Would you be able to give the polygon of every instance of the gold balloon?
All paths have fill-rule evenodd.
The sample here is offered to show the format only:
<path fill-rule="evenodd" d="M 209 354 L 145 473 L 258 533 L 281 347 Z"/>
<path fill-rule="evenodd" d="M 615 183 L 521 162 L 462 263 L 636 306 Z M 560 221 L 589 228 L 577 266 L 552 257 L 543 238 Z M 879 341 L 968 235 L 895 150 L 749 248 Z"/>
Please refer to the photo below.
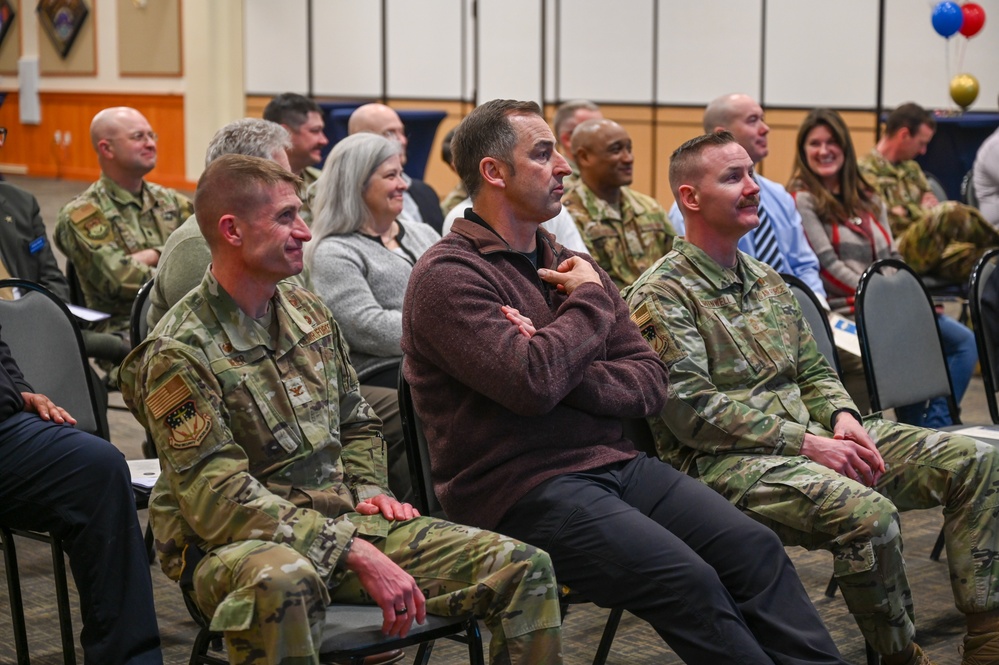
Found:
<path fill-rule="evenodd" d="M 979 92 L 979 82 L 973 75 L 965 73 L 954 76 L 950 83 L 950 94 L 953 101 L 965 110 L 976 100 Z"/>

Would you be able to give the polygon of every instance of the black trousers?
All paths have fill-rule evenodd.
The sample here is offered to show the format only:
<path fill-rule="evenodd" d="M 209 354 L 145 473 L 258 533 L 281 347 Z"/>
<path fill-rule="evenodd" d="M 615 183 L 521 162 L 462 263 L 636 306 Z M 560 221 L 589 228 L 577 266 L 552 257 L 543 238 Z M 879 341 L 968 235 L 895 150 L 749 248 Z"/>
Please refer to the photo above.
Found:
<path fill-rule="evenodd" d="M 44 421 L 34 414 L 20 413 L 0 423 L 0 523 L 10 527 L 46 531 L 59 538 L 70 558 L 70 567 L 80 595 L 83 624 L 81 639 L 86 663 L 113 665 L 161 665 L 162 659 L 147 555 L 138 523 L 128 468 L 122 454 L 109 442 L 68 426 Z"/>
<path fill-rule="evenodd" d="M 777 536 L 745 516 L 714 491 L 663 463 L 641 454 L 633 460 L 547 480 L 524 496 L 504 517 L 496 530 L 547 550 L 552 557 L 558 581 L 601 607 L 621 607 L 649 622 L 685 663 L 711 665 L 724 663 L 755 664 L 843 663 L 841 656 L 805 592 Z"/>

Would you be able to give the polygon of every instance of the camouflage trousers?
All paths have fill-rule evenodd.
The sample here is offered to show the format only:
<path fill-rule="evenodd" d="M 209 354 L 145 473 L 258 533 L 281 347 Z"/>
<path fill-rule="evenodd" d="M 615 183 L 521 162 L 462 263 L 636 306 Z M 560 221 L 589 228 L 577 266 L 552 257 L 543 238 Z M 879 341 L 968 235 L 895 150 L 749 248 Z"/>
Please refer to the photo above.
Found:
<path fill-rule="evenodd" d="M 950 578 L 957 608 L 967 614 L 999 609 L 999 449 L 966 437 L 899 424 L 871 417 L 864 424 L 876 443 L 886 463 L 886 473 L 873 490 L 803 457 L 788 458 L 786 463 L 778 462 L 760 476 L 742 477 L 737 467 L 724 477 L 709 483 L 744 512 L 774 530 L 785 544 L 832 551 L 834 558 L 834 573 L 848 606 L 868 642 L 881 654 L 898 653 L 912 641 L 915 633 L 913 608 L 902 553 L 899 511 L 942 506 Z M 745 469 L 759 469 L 759 456 L 747 456 Z M 813 426 L 809 430 L 814 434 L 832 436 Z"/>
<path fill-rule="evenodd" d="M 560 617 L 556 584 L 550 559 L 544 551 L 498 534 L 431 518 L 419 518 L 406 522 L 393 522 L 386 538 L 364 537 L 415 578 L 427 601 L 427 613 L 445 616 L 474 612 L 491 632 L 490 662 L 494 664 L 562 663 Z M 288 546 L 265 541 L 243 541 L 213 550 L 197 567 L 194 578 L 196 602 L 205 614 L 212 617 L 211 629 L 223 631 L 230 663 L 262 665 L 318 664 L 318 648 L 327 605 L 331 602 L 374 604 L 353 573 L 346 573 L 332 589 L 327 589 L 309 560 Z"/>
<path fill-rule="evenodd" d="M 988 250 L 999 245 L 999 233 L 982 216 L 978 210 L 954 201 L 945 201 L 928 211 L 924 218 L 914 222 L 897 235 L 898 248 L 907 263 L 919 274 L 928 274 L 956 282 L 966 282 L 979 258 Z"/>

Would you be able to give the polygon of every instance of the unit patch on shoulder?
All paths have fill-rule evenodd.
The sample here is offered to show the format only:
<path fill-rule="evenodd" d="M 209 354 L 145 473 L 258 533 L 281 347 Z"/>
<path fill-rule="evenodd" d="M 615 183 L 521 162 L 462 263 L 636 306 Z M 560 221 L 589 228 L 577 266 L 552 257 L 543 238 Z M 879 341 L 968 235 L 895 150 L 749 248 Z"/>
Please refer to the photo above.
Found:
<path fill-rule="evenodd" d="M 170 430 L 169 445 L 174 448 L 181 449 L 196 446 L 204 439 L 211 429 L 212 423 L 211 419 L 198 411 L 194 400 L 187 400 L 181 404 L 167 415 L 164 422 Z"/>
<path fill-rule="evenodd" d="M 669 367 L 687 356 L 687 352 L 681 348 L 674 335 L 664 327 L 657 327 L 647 303 L 642 303 L 631 315 L 631 319 L 636 323 L 643 337 L 665 364 Z"/>
<path fill-rule="evenodd" d="M 149 394 L 146 400 L 146 405 L 154 419 L 160 418 L 178 404 L 190 396 L 192 392 L 189 386 L 180 375 L 176 375 Z"/>
<path fill-rule="evenodd" d="M 98 212 L 98 208 L 93 204 L 88 202 L 72 211 L 70 214 L 70 218 L 73 223 L 78 225 Z"/>

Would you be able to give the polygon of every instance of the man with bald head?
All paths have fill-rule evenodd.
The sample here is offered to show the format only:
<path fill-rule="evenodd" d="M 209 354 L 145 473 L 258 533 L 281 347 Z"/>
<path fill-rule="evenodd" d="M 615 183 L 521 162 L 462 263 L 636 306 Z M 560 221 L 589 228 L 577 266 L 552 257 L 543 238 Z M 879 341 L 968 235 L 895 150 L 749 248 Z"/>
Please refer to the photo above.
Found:
<path fill-rule="evenodd" d="M 92 121 L 90 135 L 102 173 L 100 179 L 62 209 L 57 220 L 54 236 L 56 244 L 76 269 L 86 303 L 89 307 L 111 314 L 109 319 L 96 324 L 97 330 L 127 335 L 130 307 L 141 285 L 153 276 L 165 241 L 178 224 L 193 212 L 190 200 L 173 190 L 145 181 L 144 176 L 156 166 L 158 136 L 140 112 L 129 107 L 114 107 L 100 111 Z"/>
<path fill-rule="evenodd" d="M 669 251 L 676 234 L 661 205 L 651 197 L 634 191 L 628 186 L 632 183 L 634 162 L 631 137 L 618 123 L 608 119 L 585 120 L 574 129 L 571 140 L 572 150 L 576 158 L 580 177 L 566 187 L 561 203 L 573 218 L 590 254 L 609 275 L 619 289 L 629 285 L 657 260 Z"/>
<path fill-rule="evenodd" d="M 354 111 L 348 120 L 348 133 L 368 132 L 378 134 L 397 142 L 402 146 L 402 162 L 406 164 L 406 152 L 408 141 L 404 124 L 395 110 L 383 104 L 377 103 L 370 103 L 361 106 Z M 439 196 L 431 186 L 420 180 L 403 173 L 403 179 L 409 187 L 403 194 L 403 210 L 400 217 L 407 220 L 427 223 L 441 234 L 445 214 L 441 210 Z"/>
<path fill-rule="evenodd" d="M 794 200 L 782 185 L 755 174 L 754 178 L 760 189 L 761 224 L 755 231 L 746 234 L 739 240 L 739 250 L 768 264 L 780 273 L 792 274 L 800 279 L 825 303 L 826 294 L 820 276 L 818 259 L 805 238 L 800 215 L 797 210 Z M 705 110 L 703 120 L 704 131 L 709 133 L 721 130 L 729 131 L 749 155 L 755 167 L 769 154 L 768 139 L 769 127 L 765 122 L 763 109 L 751 96 L 735 93 L 721 96 L 710 102 Z M 669 218 L 679 235 L 684 235 L 686 222 L 675 202 L 669 212 Z"/>
<path fill-rule="evenodd" d="M 567 101 L 559 106 L 555 113 L 552 123 L 559 150 L 569 163 L 572 173 L 564 179 L 563 183 L 567 188 L 577 178 L 579 174 L 571 144 L 571 137 L 573 132 L 578 125 L 587 120 L 602 119 L 603 115 L 598 105 L 591 101 L 582 99 Z"/>

